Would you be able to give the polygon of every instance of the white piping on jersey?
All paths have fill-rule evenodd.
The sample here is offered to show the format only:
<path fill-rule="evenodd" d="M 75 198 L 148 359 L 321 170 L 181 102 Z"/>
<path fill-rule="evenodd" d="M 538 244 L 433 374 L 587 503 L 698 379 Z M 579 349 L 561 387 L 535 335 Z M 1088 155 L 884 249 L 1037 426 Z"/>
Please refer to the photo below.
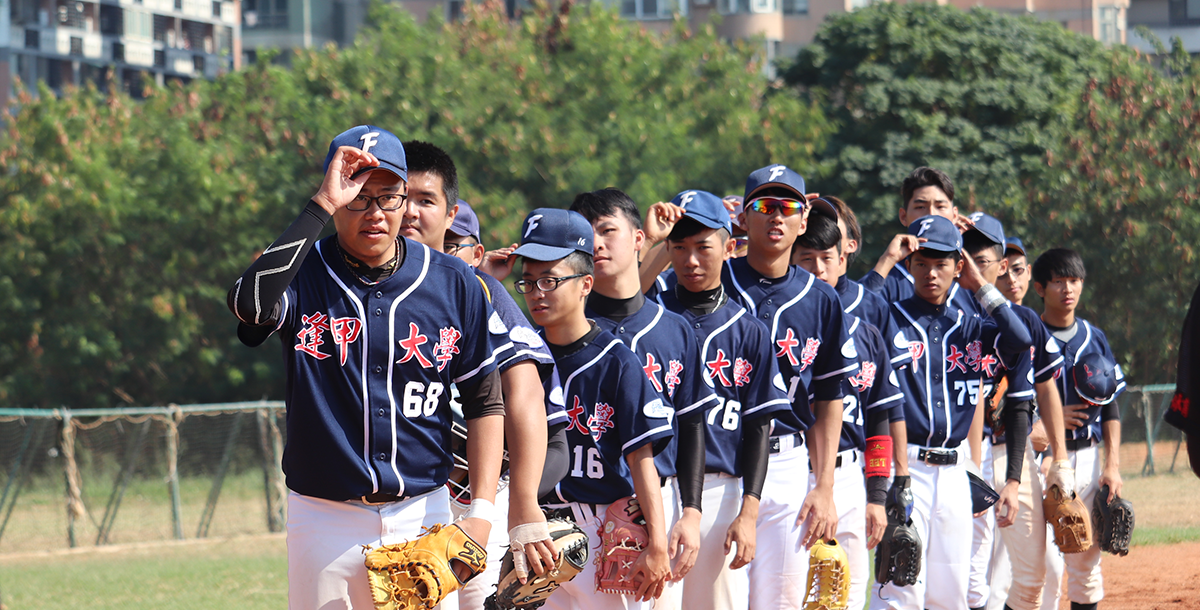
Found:
<path fill-rule="evenodd" d="M 625 443 L 622 447 L 622 454 L 631 446 L 637 446 L 636 444 L 643 439 L 663 431 L 671 431 L 673 426 L 669 423 L 662 426 L 652 429 Z"/>
<path fill-rule="evenodd" d="M 715 393 L 711 393 L 706 397 L 682 409 L 677 409 L 674 414 L 677 416 L 686 415 L 709 402 L 716 401 L 720 398 Z M 701 372 L 702 377 L 705 376 Z"/>
<path fill-rule="evenodd" d="M 899 271 L 904 278 L 905 279 L 915 286 L 915 279 L 902 264 L 898 264 L 892 267 Z"/>
<path fill-rule="evenodd" d="M 778 404 L 790 406 L 791 402 L 787 397 L 783 398 L 771 400 L 760 404 L 750 409 L 743 410 L 743 417 L 757 412 L 771 406 Z"/>
<path fill-rule="evenodd" d="M 452 380 L 456 384 L 473 377 L 485 367 L 494 362 L 497 356 L 494 351 L 490 356 L 481 362 L 477 367 L 466 373 Z"/>
<path fill-rule="evenodd" d="M 910 326 L 914 328 L 923 340 L 926 347 L 922 352 L 922 357 L 925 361 L 924 365 L 925 377 L 925 387 L 927 392 L 926 401 L 926 408 L 929 425 L 929 434 L 926 440 L 925 446 L 929 446 L 932 438 L 934 426 L 931 395 L 928 391 L 930 386 L 929 343 L 928 336 L 923 329 L 917 324 L 913 318 L 899 302 L 893 304 L 907 320 Z"/>
<path fill-rule="evenodd" d="M 666 307 L 659 305 L 654 319 L 642 330 L 637 333 L 631 341 L 629 348 L 636 353 L 637 344 L 640 339 L 652 329 L 655 327 L 662 317 Z"/>
<path fill-rule="evenodd" d="M 523 356 L 529 356 L 531 360 L 535 360 L 539 363 L 552 363 L 554 360 L 542 352 L 530 349 L 525 350 L 520 350 L 516 352 L 509 358 L 497 364 L 498 367 L 503 367 L 509 363 Z M 511 342 L 507 345 L 513 345 Z"/>
<path fill-rule="evenodd" d="M 571 373 L 562 385 L 563 391 L 563 397 L 565 402 L 570 394 L 569 387 L 574 378 L 592 366 L 602 358 L 616 345 L 624 345 L 617 339 L 615 339 L 604 347 L 598 355 Z"/>
<path fill-rule="evenodd" d="M 364 431 L 363 446 L 363 459 L 371 478 L 372 486 L 372 493 L 377 493 L 379 489 L 378 480 L 369 456 L 370 436 L 370 420 L 369 393 L 367 387 L 367 361 L 369 333 L 363 333 L 362 337 L 361 358 L 361 387 Z M 338 285 L 353 303 L 358 311 L 360 323 L 366 328 L 365 308 L 359 299 L 341 280 L 331 268 L 325 259 L 319 240 L 315 245 L 315 247 L 328 274 Z"/>
<path fill-rule="evenodd" d="M 727 261 L 726 264 L 729 268 L 729 274 L 735 288 L 742 297 L 742 299 L 745 305 L 750 312 L 752 316 L 757 317 L 757 313 L 756 306 L 754 302 L 745 291 L 737 279 L 732 266 L 732 261 Z M 772 332 L 771 340 L 774 341 L 774 329 Z"/>
<path fill-rule="evenodd" d="M 286 272 L 294 265 L 297 258 L 303 247 L 308 242 L 306 238 L 290 243 L 268 248 L 262 252 L 261 256 L 295 247 L 295 251 L 286 265 L 270 269 L 261 270 L 255 274 L 254 285 L 254 295 L 255 317 L 252 323 L 256 325 L 260 323 L 262 308 L 260 301 L 260 281 L 263 276 Z M 238 288 L 240 294 L 240 279 L 239 277 Z M 235 293 L 235 303 L 238 295 Z"/>
<path fill-rule="evenodd" d="M 815 276 L 810 274 L 806 286 L 793 298 L 780 306 L 773 317 L 771 329 L 771 340 L 773 346 L 776 339 L 776 335 L 780 318 L 784 311 L 792 306 L 804 298 L 812 287 L 815 280 Z M 743 292 L 743 297 L 749 298 Z"/>
<path fill-rule="evenodd" d="M 423 255 L 421 271 L 415 281 L 390 304 L 388 317 L 388 326 L 389 334 L 387 388 L 391 411 L 390 417 L 392 426 L 392 447 L 390 459 L 390 465 L 399 482 L 399 490 L 396 495 L 404 496 L 405 482 L 398 470 L 396 463 L 398 452 L 398 441 L 396 431 L 397 404 L 394 395 L 393 381 L 396 342 L 395 337 L 395 312 L 399 303 L 403 301 L 418 287 L 423 283 L 428 270 L 431 256 L 428 248 L 421 243 L 422 247 L 420 251 Z M 366 361 L 364 357 L 362 369 L 366 371 Z"/>
<path fill-rule="evenodd" d="M 857 286 L 858 290 L 857 296 L 853 302 L 848 306 L 844 309 L 844 313 L 851 313 L 861 302 L 864 296 L 865 288 L 861 284 Z"/>
<path fill-rule="evenodd" d="M 1060 349 L 1060 354 L 1056 360 L 1042 369 L 1035 372 L 1035 377 L 1040 376 L 1046 372 L 1058 367 L 1061 367 L 1065 362 L 1065 358 L 1062 354 Z M 1057 339 L 1052 337 L 1051 340 L 1057 342 Z"/>
<path fill-rule="evenodd" d="M 854 320 L 847 332 L 847 335 L 852 338 L 854 332 L 861 323 L 861 318 L 857 317 L 854 317 Z"/>
<path fill-rule="evenodd" d="M 896 401 L 902 400 L 904 397 L 903 393 L 897 393 L 890 397 L 885 399 L 874 402 L 869 404 L 864 407 L 864 411 L 867 410 Z"/>
<path fill-rule="evenodd" d="M 952 425 L 951 419 L 950 394 L 946 369 L 946 358 L 939 358 L 942 369 L 942 386 L 943 391 L 946 428 L 946 433 L 942 445 L 944 447 L 949 438 Z M 961 324 L 965 313 L 961 309 L 957 309 L 958 317 L 954 325 L 943 334 L 943 350 L 947 342 L 949 337 Z M 931 419 L 931 434 L 933 428 Z M 927 354 L 930 351 L 926 349 Z"/>
<path fill-rule="evenodd" d="M 547 416 L 547 421 L 548 425 L 552 425 L 556 423 L 560 420 L 568 420 L 568 417 L 566 413 L 562 411 L 559 411 L 554 413 Z"/>
<path fill-rule="evenodd" d="M 1071 366 L 1074 367 L 1077 356 L 1087 347 L 1091 340 L 1091 327 L 1085 320 L 1079 319 L 1078 321 L 1083 325 L 1085 332 L 1084 338 L 1078 347 L 1071 354 L 1072 360 Z M 1060 377 L 1060 395 L 1062 396 L 1064 405 L 1069 404 L 1080 404 L 1078 403 L 1068 403 L 1067 380 L 1067 372 L 1064 368 Z M 1084 425 L 1080 428 L 1085 434 L 1084 438 L 1092 439 L 1092 434 L 1090 425 Z M 1064 364 L 1069 342 L 1060 341 L 1061 345 L 1061 351 L 1064 355 Z M 1079 429 L 1073 431 L 1067 430 L 1073 436 Z M 1057 341 L 1059 339 L 1050 335 Z M 1077 391 L 1075 396 L 1078 397 Z"/>
<path fill-rule="evenodd" d="M 717 328 L 707 336 L 702 346 L 700 355 L 701 357 L 701 367 L 707 362 L 707 351 L 714 337 L 726 330 L 731 326 L 747 312 L 744 308 L 739 311 L 729 320 Z M 708 375 L 704 373 L 704 369 L 701 368 L 701 377 L 710 388 L 715 388 L 713 381 Z"/>
<path fill-rule="evenodd" d="M 813 381 L 823 380 L 839 374 L 847 373 L 851 371 L 857 370 L 860 366 L 858 362 L 854 362 L 853 364 L 842 369 L 834 371 L 818 376 L 814 374 Z"/>

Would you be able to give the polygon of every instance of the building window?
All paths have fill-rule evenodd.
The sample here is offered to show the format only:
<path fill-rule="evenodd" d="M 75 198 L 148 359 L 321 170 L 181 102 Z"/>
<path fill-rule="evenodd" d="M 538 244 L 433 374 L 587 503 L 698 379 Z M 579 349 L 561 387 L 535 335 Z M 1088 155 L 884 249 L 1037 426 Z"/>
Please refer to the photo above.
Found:
<path fill-rule="evenodd" d="M 213 1 L 212 4 L 212 16 L 215 18 L 221 18 L 222 4 L 220 1 Z"/>
<path fill-rule="evenodd" d="M 165 68 L 166 64 L 165 57 L 165 50 L 154 50 L 154 67 Z"/>
<path fill-rule="evenodd" d="M 1182 26 L 1187 26 L 1200 25 L 1200 0 L 1169 0 L 1169 25 L 1177 27 Z"/>
<path fill-rule="evenodd" d="M 805 16 L 809 14 L 809 0 L 783 0 L 783 13 L 790 15 L 800 15 Z"/>
<path fill-rule="evenodd" d="M 628 18 L 641 19 L 652 19 L 669 18 L 678 13 L 686 16 L 686 0 L 621 0 L 620 5 L 621 15 Z"/>
<path fill-rule="evenodd" d="M 124 11 L 118 6 L 106 4 L 99 5 L 100 19 L 100 33 L 106 35 L 119 36 L 123 35 L 123 21 Z"/>
<path fill-rule="evenodd" d="M 288 0 L 245 0 L 243 4 L 243 27 L 252 29 L 256 28 L 271 29 L 286 29 L 288 25 Z"/>
<path fill-rule="evenodd" d="M 75 1 L 64 1 L 60 0 L 57 7 L 57 23 L 61 26 L 75 28 L 83 28 L 85 22 L 84 3 Z"/>
<path fill-rule="evenodd" d="M 83 56 L 83 49 L 82 38 L 71 36 L 69 43 L 69 54 L 73 56 Z"/>
<path fill-rule="evenodd" d="M 449 22 L 457 22 L 462 19 L 464 0 L 447 0 L 446 7 L 446 17 Z"/>
<path fill-rule="evenodd" d="M 112 60 L 115 62 L 125 62 L 125 45 L 120 42 L 113 42 L 111 47 L 112 53 Z"/>
<path fill-rule="evenodd" d="M 40 38 L 39 31 L 34 29 L 25 29 L 25 48 L 35 50 L 40 48 Z"/>
<path fill-rule="evenodd" d="M 1120 10 L 1114 6 L 1101 6 L 1099 9 L 1099 40 L 1105 43 L 1112 44 L 1120 42 L 1120 29 L 1123 29 L 1119 23 Z"/>
<path fill-rule="evenodd" d="M 176 11 L 182 11 L 183 9 L 183 1 L 181 0 L 174 0 L 174 7 Z"/>
<path fill-rule="evenodd" d="M 193 58 L 193 67 L 196 74 L 203 75 L 205 71 L 205 57 L 202 55 L 195 55 Z"/>
<path fill-rule="evenodd" d="M 856 10 L 864 8 L 872 4 L 872 0 L 850 0 L 850 10 Z"/>

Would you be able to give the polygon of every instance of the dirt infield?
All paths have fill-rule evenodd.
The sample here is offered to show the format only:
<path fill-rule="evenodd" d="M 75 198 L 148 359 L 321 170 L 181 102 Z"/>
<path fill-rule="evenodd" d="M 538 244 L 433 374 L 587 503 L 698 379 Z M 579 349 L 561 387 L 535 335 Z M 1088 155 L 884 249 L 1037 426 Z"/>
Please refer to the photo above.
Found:
<path fill-rule="evenodd" d="M 1200 541 L 1179 544 L 1132 547 L 1129 556 L 1119 557 L 1104 555 L 1102 565 L 1106 595 L 1101 607 L 1124 610 L 1200 610 L 1200 551 Z M 1070 606 L 1064 595 L 1059 610 L 1069 610 Z"/>

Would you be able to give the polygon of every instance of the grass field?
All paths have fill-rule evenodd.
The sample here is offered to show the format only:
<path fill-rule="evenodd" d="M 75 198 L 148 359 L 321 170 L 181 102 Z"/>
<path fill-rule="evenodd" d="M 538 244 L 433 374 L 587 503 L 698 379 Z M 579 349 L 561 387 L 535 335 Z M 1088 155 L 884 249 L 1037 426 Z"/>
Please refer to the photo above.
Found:
<path fill-rule="evenodd" d="M 22 496 L 0 546 L 0 610 L 11 610 L 85 605 L 91 608 L 219 609 L 226 608 L 283 608 L 286 604 L 286 574 L 285 543 L 282 535 L 246 535 L 266 531 L 261 473 L 250 473 L 228 479 L 209 540 L 171 541 L 170 511 L 164 484 L 148 481 L 129 488 L 112 539 L 125 544 L 65 550 L 65 521 L 61 489 L 35 489 Z M 1176 473 L 1145 477 L 1138 476 L 1146 452 L 1145 445 L 1131 444 L 1121 447 L 1125 495 L 1135 503 L 1138 518 L 1133 543 L 1138 546 L 1169 544 L 1200 539 L 1200 482 L 1181 461 Z M 184 535 L 193 538 L 210 482 L 201 480 L 183 481 Z M 96 521 L 102 517 L 108 491 L 98 487 L 84 495 Z M 1156 448 L 1159 473 L 1166 473 L 1174 443 L 1160 443 Z M 96 529 L 91 524 L 81 529 L 81 539 L 93 543 Z"/>

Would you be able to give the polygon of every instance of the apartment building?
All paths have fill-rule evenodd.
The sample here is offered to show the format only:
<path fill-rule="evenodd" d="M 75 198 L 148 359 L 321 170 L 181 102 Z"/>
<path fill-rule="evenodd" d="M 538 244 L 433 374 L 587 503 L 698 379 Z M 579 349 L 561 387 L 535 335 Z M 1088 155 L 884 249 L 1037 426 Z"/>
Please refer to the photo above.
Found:
<path fill-rule="evenodd" d="M 240 66 L 240 2 L 227 0 L 0 0 L 0 90 L 10 95 L 16 78 L 30 86 L 40 80 L 57 92 L 67 85 L 82 86 L 91 81 L 103 88 L 110 78 L 135 96 L 141 95 L 143 79 L 149 77 L 160 83 L 174 79 L 210 78 Z"/>
<path fill-rule="evenodd" d="M 1200 0 L 1131 0 L 1128 19 L 1130 31 L 1128 44 L 1146 52 L 1154 54 L 1155 50 L 1151 42 L 1142 38 L 1133 30 L 1138 26 L 1145 26 L 1170 50 L 1171 38 L 1178 37 L 1187 51 L 1192 55 L 1200 53 Z"/>

